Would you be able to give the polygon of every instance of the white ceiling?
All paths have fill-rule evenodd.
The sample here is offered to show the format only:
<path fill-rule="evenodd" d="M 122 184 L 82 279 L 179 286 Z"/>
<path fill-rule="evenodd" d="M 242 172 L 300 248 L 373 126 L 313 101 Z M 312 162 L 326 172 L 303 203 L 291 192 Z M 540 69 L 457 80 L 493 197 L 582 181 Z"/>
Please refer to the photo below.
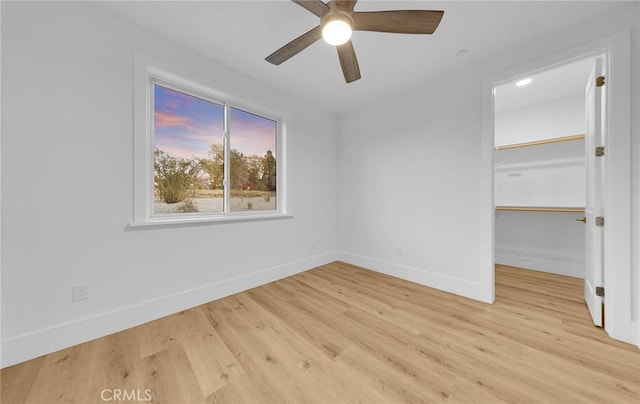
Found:
<path fill-rule="evenodd" d="M 263 59 L 283 45 L 317 25 L 319 18 L 292 2 L 268 0 L 237 1 L 115 1 L 94 3 L 126 20 L 290 94 L 306 100 L 326 110 L 337 114 L 441 75 L 450 70 L 472 65 L 554 30 L 588 19 L 608 10 L 622 6 L 625 2 L 597 1 L 497 1 L 493 2 L 477 1 L 389 1 L 359 0 L 355 11 L 406 9 L 429 9 L 446 11 L 441 23 L 434 35 L 414 35 L 365 32 L 354 32 L 352 39 L 363 78 L 351 84 L 345 84 L 335 49 L 320 40 L 278 67 Z M 456 56 L 459 49 L 468 49 L 466 56 Z"/>
<path fill-rule="evenodd" d="M 574 97 L 580 100 L 584 100 L 587 82 L 594 59 L 588 58 L 551 69 L 524 76 L 496 87 L 495 106 L 495 111 L 498 112 L 542 104 L 546 102 L 563 98 Z M 532 78 L 532 83 L 522 87 L 517 87 L 515 82 L 525 78 Z"/>

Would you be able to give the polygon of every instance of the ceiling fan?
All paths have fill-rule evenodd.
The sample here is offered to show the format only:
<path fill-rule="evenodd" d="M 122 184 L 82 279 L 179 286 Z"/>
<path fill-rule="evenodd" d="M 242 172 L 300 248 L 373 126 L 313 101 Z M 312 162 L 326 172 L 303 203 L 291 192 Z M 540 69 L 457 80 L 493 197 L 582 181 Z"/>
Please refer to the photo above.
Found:
<path fill-rule="evenodd" d="M 353 30 L 414 34 L 432 34 L 436 29 L 442 18 L 444 11 L 425 10 L 403 10 L 364 12 L 353 11 L 357 0 L 333 0 L 326 3 L 320 0 L 292 0 L 292 1 L 319 17 L 321 21 L 319 25 L 285 45 L 267 57 L 266 60 L 274 65 L 278 65 L 291 58 L 321 38 L 330 44 L 335 45 L 346 82 L 350 83 L 361 78 L 359 67 L 353 45 L 350 39 Z"/>

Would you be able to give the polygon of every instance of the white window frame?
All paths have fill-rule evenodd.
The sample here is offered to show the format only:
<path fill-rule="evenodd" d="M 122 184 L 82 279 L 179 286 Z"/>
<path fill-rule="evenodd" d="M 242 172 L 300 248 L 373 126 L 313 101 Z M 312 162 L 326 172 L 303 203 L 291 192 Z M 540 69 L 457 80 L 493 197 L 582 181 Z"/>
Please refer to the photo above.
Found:
<path fill-rule="evenodd" d="M 287 114 L 219 90 L 219 86 L 211 85 L 208 81 L 178 69 L 136 53 L 134 63 L 134 142 L 133 147 L 134 189 L 133 218 L 130 222 L 130 227 L 196 224 L 237 221 L 264 220 L 293 217 L 287 212 L 286 165 L 286 131 L 288 119 Z M 225 165 L 224 178 L 224 207 L 222 212 L 203 212 L 154 215 L 154 153 L 153 121 L 154 103 L 153 88 L 154 84 L 176 90 L 224 106 L 224 161 Z M 230 211 L 229 163 L 231 142 L 229 140 L 228 113 L 232 107 L 275 121 L 277 126 L 276 143 L 276 210 L 262 211 Z"/>

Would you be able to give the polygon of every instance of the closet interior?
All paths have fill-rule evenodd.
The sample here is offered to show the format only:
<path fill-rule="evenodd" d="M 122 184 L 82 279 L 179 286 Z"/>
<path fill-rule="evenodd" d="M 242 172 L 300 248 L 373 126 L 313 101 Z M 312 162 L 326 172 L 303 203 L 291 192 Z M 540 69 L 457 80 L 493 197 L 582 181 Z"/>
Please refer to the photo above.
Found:
<path fill-rule="evenodd" d="M 586 189 L 585 143 L 585 87 L 592 63 L 591 58 L 551 69 L 498 86 L 495 93 L 495 150 L 494 154 L 495 172 L 495 263 L 500 264 L 576 277 L 584 278 L 585 255 L 584 216 Z"/>

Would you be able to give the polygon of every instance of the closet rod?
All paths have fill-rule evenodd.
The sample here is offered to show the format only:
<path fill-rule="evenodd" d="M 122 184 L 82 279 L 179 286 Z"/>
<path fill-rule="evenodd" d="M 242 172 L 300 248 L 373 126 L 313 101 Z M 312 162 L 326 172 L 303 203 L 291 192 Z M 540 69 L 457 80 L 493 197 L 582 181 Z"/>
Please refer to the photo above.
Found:
<path fill-rule="evenodd" d="M 496 210 L 503 211 L 518 211 L 541 212 L 569 213 L 579 213 L 584 214 L 585 210 L 584 208 L 570 207 L 530 207 L 508 206 L 496 206 Z"/>
<path fill-rule="evenodd" d="M 517 148 L 533 146 L 554 143 L 567 141 L 584 139 L 586 135 L 582 134 L 568 136 L 535 141 L 522 143 L 514 144 L 499 146 L 495 147 L 495 150 L 503 150 Z"/>

